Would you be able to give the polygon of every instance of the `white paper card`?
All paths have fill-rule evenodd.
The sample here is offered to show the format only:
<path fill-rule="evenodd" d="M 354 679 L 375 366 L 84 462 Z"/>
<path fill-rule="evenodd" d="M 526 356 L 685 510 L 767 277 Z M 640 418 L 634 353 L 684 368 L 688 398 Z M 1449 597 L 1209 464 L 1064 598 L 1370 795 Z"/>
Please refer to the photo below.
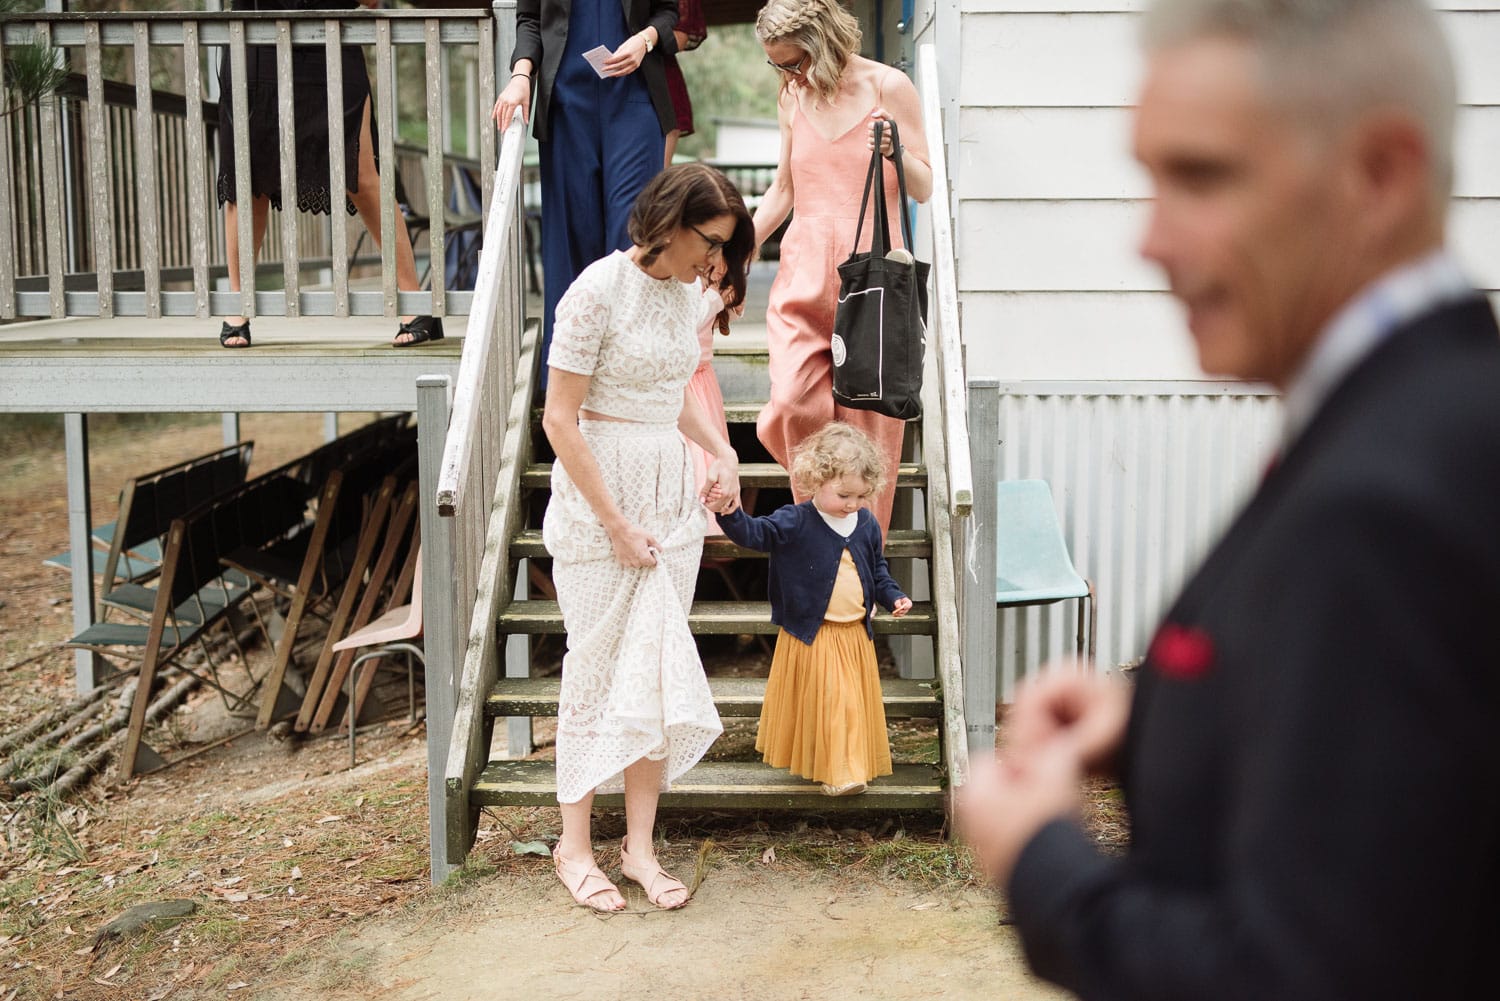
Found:
<path fill-rule="evenodd" d="M 583 58 L 592 66 L 599 77 L 604 78 L 606 74 L 604 67 L 605 61 L 611 57 L 612 53 L 607 47 L 601 45 L 582 53 Z"/>

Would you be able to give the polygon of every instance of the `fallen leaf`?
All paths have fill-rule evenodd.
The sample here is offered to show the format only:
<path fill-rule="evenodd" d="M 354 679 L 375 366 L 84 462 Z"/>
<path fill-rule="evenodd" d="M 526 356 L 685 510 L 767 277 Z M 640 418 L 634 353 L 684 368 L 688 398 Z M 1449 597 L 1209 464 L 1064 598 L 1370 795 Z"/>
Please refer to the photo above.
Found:
<path fill-rule="evenodd" d="M 766 865 L 773 864 L 776 860 L 776 855 L 774 846 L 770 846 L 764 850 L 760 858 L 761 864 Z"/>
<path fill-rule="evenodd" d="M 242 892 L 233 892 L 231 893 L 222 893 L 221 895 L 224 901 L 232 903 L 246 902 L 250 899 L 248 893 Z"/>
<path fill-rule="evenodd" d="M 248 988 L 250 985 L 246 982 L 235 982 L 226 986 L 225 991 L 232 991 Z"/>
<path fill-rule="evenodd" d="M 511 849 L 517 855 L 535 855 L 543 857 L 550 857 L 551 851 L 543 841 L 531 841 L 527 842 L 511 841 Z"/>
<path fill-rule="evenodd" d="M 303 877 L 299 866 L 294 865 L 291 871 L 291 878 L 294 880 L 299 880 Z"/>
<path fill-rule="evenodd" d="M 226 888 L 232 887 L 243 881 L 244 876 L 235 876 L 224 880 L 216 881 L 214 886 Z"/>
<path fill-rule="evenodd" d="M 342 821 L 345 817 L 337 815 L 330 815 L 321 818 L 315 823 L 320 824 L 327 824 Z"/>
<path fill-rule="evenodd" d="M 293 842 L 291 838 L 284 837 L 282 841 L 282 846 L 285 848 L 289 848 L 293 847 Z"/>
<path fill-rule="evenodd" d="M 74 955 L 85 956 L 93 955 L 94 950 L 92 947 L 86 947 L 72 951 Z"/>
<path fill-rule="evenodd" d="M 938 907 L 940 903 L 933 901 L 928 901 L 909 906 L 907 909 L 915 911 L 923 911 L 932 909 Z"/>
<path fill-rule="evenodd" d="M 113 977 L 122 967 L 124 963 L 118 963 L 107 972 L 103 975 L 103 979 L 107 980 Z"/>

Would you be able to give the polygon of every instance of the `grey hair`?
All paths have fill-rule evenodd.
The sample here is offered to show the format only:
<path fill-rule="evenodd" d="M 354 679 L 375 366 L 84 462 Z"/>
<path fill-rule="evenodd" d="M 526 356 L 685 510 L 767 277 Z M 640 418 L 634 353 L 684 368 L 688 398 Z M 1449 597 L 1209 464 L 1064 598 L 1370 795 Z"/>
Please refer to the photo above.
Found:
<path fill-rule="evenodd" d="M 1142 41 L 1148 53 L 1204 37 L 1221 37 L 1244 42 L 1258 52 L 1267 96 L 1311 119 L 1315 126 L 1330 129 L 1349 124 L 1374 107 L 1397 107 L 1409 114 L 1426 133 L 1434 163 L 1434 197 L 1446 201 L 1453 184 L 1453 144 L 1457 87 L 1452 57 L 1435 12 L 1426 0 L 1157 0 L 1142 22 Z"/>

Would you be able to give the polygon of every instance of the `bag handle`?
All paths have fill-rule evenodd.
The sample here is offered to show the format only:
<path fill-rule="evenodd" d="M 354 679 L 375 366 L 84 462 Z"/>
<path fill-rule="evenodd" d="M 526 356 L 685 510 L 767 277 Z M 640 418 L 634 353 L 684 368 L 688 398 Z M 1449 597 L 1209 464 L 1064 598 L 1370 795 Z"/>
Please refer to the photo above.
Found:
<path fill-rule="evenodd" d="M 874 145 L 867 174 L 853 247 L 857 250 L 862 234 L 865 216 L 872 192 L 878 185 L 879 193 L 875 200 L 871 254 L 883 257 L 891 250 L 888 211 L 884 194 L 884 158 L 880 152 L 884 119 L 874 122 Z M 910 221 L 906 206 L 908 198 L 897 123 L 893 120 L 889 122 L 895 155 L 893 159 L 898 183 L 899 199 L 898 204 L 905 247 L 911 252 L 913 242 Z"/>
<path fill-rule="evenodd" d="M 884 256 L 889 250 L 889 227 L 883 198 L 884 178 L 880 152 L 882 122 L 875 122 L 875 142 L 867 170 L 857 227 L 851 252 L 857 252 L 862 234 L 864 222 L 872 191 L 878 184 L 881 194 L 876 200 L 871 252 L 877 256 Z"/>

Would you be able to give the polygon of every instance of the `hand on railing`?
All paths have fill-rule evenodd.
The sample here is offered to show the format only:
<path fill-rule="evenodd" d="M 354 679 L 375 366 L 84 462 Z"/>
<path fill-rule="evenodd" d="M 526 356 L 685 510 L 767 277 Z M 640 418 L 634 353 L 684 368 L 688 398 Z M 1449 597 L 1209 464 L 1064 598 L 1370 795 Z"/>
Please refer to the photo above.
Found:
<path fill-rule="evenodd" d="M 526 72 L 519 70 L 512 74 L 511 78 L 499 95 L 492 111 L 492 117 L 499 129 L 503 132 L 509 128 L 514 114 L 519 110 L 521 122 L 529 123 L 532 92 L 530 75 Z"/>

